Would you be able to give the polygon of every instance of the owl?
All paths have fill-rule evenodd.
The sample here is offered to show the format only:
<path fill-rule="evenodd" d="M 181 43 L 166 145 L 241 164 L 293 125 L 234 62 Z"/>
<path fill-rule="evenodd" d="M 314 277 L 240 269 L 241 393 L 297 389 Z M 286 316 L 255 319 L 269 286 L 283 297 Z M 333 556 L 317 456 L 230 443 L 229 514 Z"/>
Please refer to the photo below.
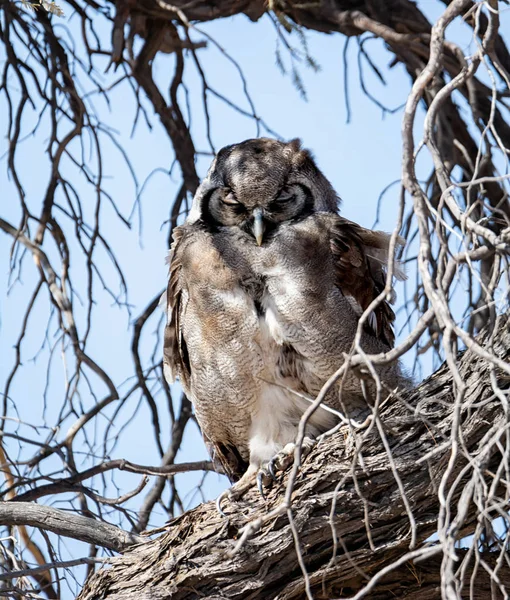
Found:
<path fill-rule="evenodd" d="M 261 137 L 220 149 L 195 196 L 189 216 L 183 225 L 175 229 L 171 251 L 164 347 L 165 376 L 172 383 L 177 375 L 193 405 L 203 436 L 213 459 L 234 483 L 231 494 L 244 489 L 258 478 L 259 485 L 291 454 L 301 416 L 329 378 L 341 366 L 352 347 L 360 316 L 385 286 L 389 236 L 382 232 L 368 230 L 338 215 L 339 197 L 298 139 L 286 143 Z M 374 397 L 375 384 L 352 371 L 329 390 L 324 403 L 307 422 L 306 434 L 308 442 L 338 424 L 337 410 L 348 418 L 366 414 Z M 361 346 L 367 354 L 385 352 L 394 344 L 393 313 L 388 302 L 382 302 L 375 308 L 362 331 Z M 377 373 L 387 388 L 407 387 L 407 380 L 397 363 L 379 368 Z M 396 265 L 394 271 L 398 277 L 404 276 Z"/>

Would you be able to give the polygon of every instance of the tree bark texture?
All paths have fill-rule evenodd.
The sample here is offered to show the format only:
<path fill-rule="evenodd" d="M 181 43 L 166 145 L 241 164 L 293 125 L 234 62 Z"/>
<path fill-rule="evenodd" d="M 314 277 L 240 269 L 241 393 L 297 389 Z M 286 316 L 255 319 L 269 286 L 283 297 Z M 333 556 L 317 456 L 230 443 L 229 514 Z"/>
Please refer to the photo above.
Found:
<path fill-rule="evenodd" d="M 274 486 L 265 502 L 254 488 L 241 500 L 225 503 L 226 518 L 219 515 L 213 503 L 203 504 L 168 523 L 166 532 L 145 544 L 135 546 L 87 581 L 79 600 L 230 598 L 235 599 L 274 598 L 285 600 L 305 598 L 305 580 L 297 559 L 296 536 L 309 579 L 309 590 L 315 599 L 353 597 L 374 575 L 398 559 L 403 559 L 366 595 L 373 600 L 392 597 L 424 600 L 441 597 L 439 586 L 442 553 L 439 542 L 426 541 L 438 528 L 439 497 L 438 488 L 452 456 L 452 430 L 454 419 L 459 419 L 461 444 L 490 486 L 505 451 L 505 431 L 509 422 L 503 404 L 492 391 L 491 376 L 503 390 L 509 386 L 508 376 L 489 367 L 485 360 L 470 350 L 458 355 L 458 366 L 466 388 L 462 401 L 456 401 L 450 372 L 445 364 L 414 390 L 382 403 L 377 419 L 366 430 L 350 431 L 346 428 L 320 442 L 302 463 L 294 485 L 291 506 L 294 536 L 283 500 L 289 474 Z M 468 460 L 455 460 L 444 491 L 451 511 L 456 512 L 457 536 L 458 540 L 473 530 L 479 511 L 474 508 Z M 499 553 L 486 552 L 465 560 L 464 585 L 458 597 L 469 598 L 471 577 L 473 598 L 488 598 L 495 585 L 478 561 L 482 555 L 486 565 L 495 565 Z M 510 321 L 508 316 L 499 318 L 494 335 L 484 332 L 478 341 L 505 362 L 510 358 Z M 410 549 L 412 534 L 410 511 L 414 520 L 415 552 L 428 547 L 431 552 L 415 563 Z M 486 444 L 489 427 L 502 432 L 498 444 Z M 498 570 L 499 583 L 510 586 L 510 568 Z M 247 524 L 251 522 L 251 534 L 240 540 Z M 455 550 L 460 563 L 468 550 Z M 278 514 L 267 517 L 278 506 L 282 507 Z"/>

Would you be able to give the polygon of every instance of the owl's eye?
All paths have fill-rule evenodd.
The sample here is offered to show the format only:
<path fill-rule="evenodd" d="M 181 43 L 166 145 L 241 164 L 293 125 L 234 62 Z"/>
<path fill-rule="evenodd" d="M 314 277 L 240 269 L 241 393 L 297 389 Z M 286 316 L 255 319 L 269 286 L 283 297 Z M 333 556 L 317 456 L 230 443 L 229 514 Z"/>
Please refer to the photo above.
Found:
<path fill-rule="evenodd" d="M 231 205 L 238 205 L 239 203 L 235 196 L 235 195 L 231 190 L 230 192 L 221 198 L 221 199 L 224 204 Z"/>
<path fill-rule="evenodd" d="M 281 203 L 289 202 L 291 200 L 295 197 L 295 193 L 291 190 L 283 190 L 280 194 L 276 199 L 276 202 Z"/>

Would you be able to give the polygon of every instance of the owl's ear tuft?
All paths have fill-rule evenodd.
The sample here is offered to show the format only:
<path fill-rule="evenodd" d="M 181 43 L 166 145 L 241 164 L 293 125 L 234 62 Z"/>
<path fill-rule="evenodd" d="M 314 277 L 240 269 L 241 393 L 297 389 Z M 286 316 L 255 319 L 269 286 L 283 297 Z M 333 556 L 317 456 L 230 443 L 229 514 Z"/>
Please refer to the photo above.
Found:
<path fill-rule="evenodd" d="M 285 152 L 292 156 L 297 153 L 301 150 L 302 144 L 301 140 L 299 138 L 295 138 L 291 140 L 286 144 L 287 147 Z"/>

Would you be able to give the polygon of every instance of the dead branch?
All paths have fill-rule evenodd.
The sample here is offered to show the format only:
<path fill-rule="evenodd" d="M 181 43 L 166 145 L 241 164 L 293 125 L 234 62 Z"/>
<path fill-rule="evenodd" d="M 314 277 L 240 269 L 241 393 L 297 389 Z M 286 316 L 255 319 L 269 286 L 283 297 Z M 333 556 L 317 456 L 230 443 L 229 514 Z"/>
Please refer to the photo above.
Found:
<path fill-rule="evenodd" d="M 0 525 L 13 526 L 21 525 L 35 527 L 56 533 L 63 536 L 94 544 L 102 547 L 121 552 L 131 545 L 145 542 L 144 538 L 111 525 L 107 523 L 49 507 L 23 502 L 0 502 Z"/>
<path fill-rule="evenodd" d="M 33 501 L 42 497 L 59 493 L 82 491 L 78 484 L 99 474 L 115 469 L 121 470 L 133 473 L 162 476 L 165 477 L 180 473 L 197 470 L 214 470 L 211 461 L 200 461 L 192 463 L 168 464 L 160 467 L 156 467 L 145 465 L 138 465 L 124 459 L 117 459 L 115 460 L 107 461 L 66 478 L 61 478 L 48 484 L 39 486 L 31 490 L 18 495 L 14 495 L 9 499 L 14 501 L 25 502 Z M 5 491 L 3 495 L 9 494 L 16 485 L 12 483 L 12 487 Z"/>

